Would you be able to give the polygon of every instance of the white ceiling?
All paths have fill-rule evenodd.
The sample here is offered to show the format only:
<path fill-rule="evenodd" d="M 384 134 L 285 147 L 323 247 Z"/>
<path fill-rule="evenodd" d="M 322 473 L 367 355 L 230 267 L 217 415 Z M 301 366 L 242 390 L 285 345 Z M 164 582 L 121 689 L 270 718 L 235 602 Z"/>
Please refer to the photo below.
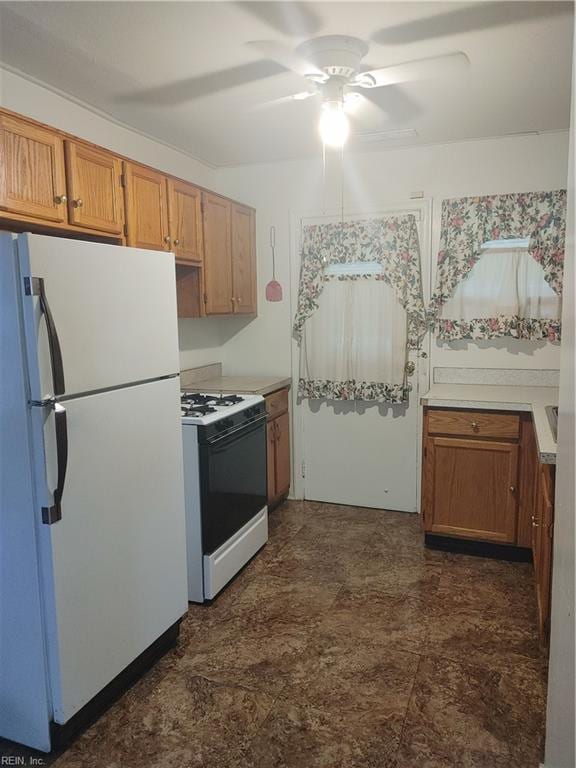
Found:
<path fill-rule="evenodd" d="M 366 104 L 352 119 L 355 134 L 413 128 L 418 136 L 406 139 L 386 139 L 370 147 L 451 141 L 524 132 L 566 129 L 569 124 L 572 22 L 572 3 L 504 2 L 457 3 L 409 2 L 395 2 L 0 2 L 0 60 L 3 64 L 69 94 L 125 123 L 216 166 L 277 160 L 318 153 L 320 146 L 317 132 L 318 100 L 288 101 L 261 108 L 264 103 L 304 89 L 301 78 L 266 61 L 246 43 L 256 40 L 277 40 L 293 48 L 307 38 L 327 34 L 350 34 L 372 42 L 365 60 L 370 68 L 462 50 L 472 62 L 469 71 L 449 78 L 392 86 L 374 91 L 381 108 Z M 249 82 L 218 90 L 219 84 L 253 78 Z"/>

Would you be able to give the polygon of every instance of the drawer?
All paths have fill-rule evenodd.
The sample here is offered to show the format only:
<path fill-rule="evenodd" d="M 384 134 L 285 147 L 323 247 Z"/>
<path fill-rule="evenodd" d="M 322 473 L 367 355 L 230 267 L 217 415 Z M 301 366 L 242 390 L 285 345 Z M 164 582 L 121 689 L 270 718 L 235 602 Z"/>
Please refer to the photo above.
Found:
<path fill-rule="evenodd" d="M 428 410 L 428 434 L 435 434 L 484 437 L 495 438 L 519 438 L 520 418 L 517 414 L 490 412 L 439 410 Z"/>
<path fill-rule="evenodd" d="M 266 402 L 266 408 L 269 419 L 272 419 L 288 410 L 288 389 L 282 389 L 266 396 L 265 400 Z"/>

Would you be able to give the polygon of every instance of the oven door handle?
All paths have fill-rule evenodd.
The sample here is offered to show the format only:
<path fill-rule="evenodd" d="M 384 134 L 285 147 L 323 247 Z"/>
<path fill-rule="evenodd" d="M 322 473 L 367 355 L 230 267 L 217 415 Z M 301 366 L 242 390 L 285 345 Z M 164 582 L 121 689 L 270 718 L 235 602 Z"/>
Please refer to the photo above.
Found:
<path fill-rule="evenodd" d="M 207 445 L 212 446 L 228 439 L 232 438 L 231 442 L 233 442 L 256 431 L 263 425 L 266 420 L 266 415 L 264 414 L 263 416 L 251 422 L 247 425 L 245 424 L 230 432 L 208 441 Z"/>

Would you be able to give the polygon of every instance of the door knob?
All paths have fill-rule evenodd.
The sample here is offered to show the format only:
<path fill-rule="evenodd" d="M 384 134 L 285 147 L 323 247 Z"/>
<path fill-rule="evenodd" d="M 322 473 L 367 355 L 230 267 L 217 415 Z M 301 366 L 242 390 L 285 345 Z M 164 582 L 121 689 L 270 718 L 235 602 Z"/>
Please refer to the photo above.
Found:
<path fill-rule="evenodd" d="M 58 205 L 62 204 L 67 202 L 67 196 L 65 195 L 56 195 L 54 198 L 54 202 Z"/>

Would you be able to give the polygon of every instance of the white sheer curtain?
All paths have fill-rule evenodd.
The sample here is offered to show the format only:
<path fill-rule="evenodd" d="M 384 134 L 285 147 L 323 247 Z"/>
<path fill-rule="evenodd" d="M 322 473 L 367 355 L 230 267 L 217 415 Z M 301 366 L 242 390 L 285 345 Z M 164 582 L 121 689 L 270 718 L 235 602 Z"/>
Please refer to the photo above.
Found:
<path fill-rule="evenodd" d="M 372 274 L 355 275 L 350 273 L 339 276 L 326 274 L 323 290 L 318 302 L 318 308 L 305 325 L 301 344 L 300 365 L 300 382 L 303 396 L 333 399 L 380 400 L 400 402 L 406 399 L 405 378 L 405 367 L 407 351 L 407 314 L 398 300 L 395 290 L 382 279 Z"/>
<path fill-rule="evenodd" d="M 546 280 L 542 267 L 531 255 L 526 247 L 520 248 L 491 247 L 485 251 L 464 280 L 459 283 L 452 296 L 442 307 L 439 314 L 439 337 L 448 340 L 463 338 L 488 338 L 507 335 L 528 339 L 536 339 L 555 335 L 561 316 L 561 299 Z"/>

